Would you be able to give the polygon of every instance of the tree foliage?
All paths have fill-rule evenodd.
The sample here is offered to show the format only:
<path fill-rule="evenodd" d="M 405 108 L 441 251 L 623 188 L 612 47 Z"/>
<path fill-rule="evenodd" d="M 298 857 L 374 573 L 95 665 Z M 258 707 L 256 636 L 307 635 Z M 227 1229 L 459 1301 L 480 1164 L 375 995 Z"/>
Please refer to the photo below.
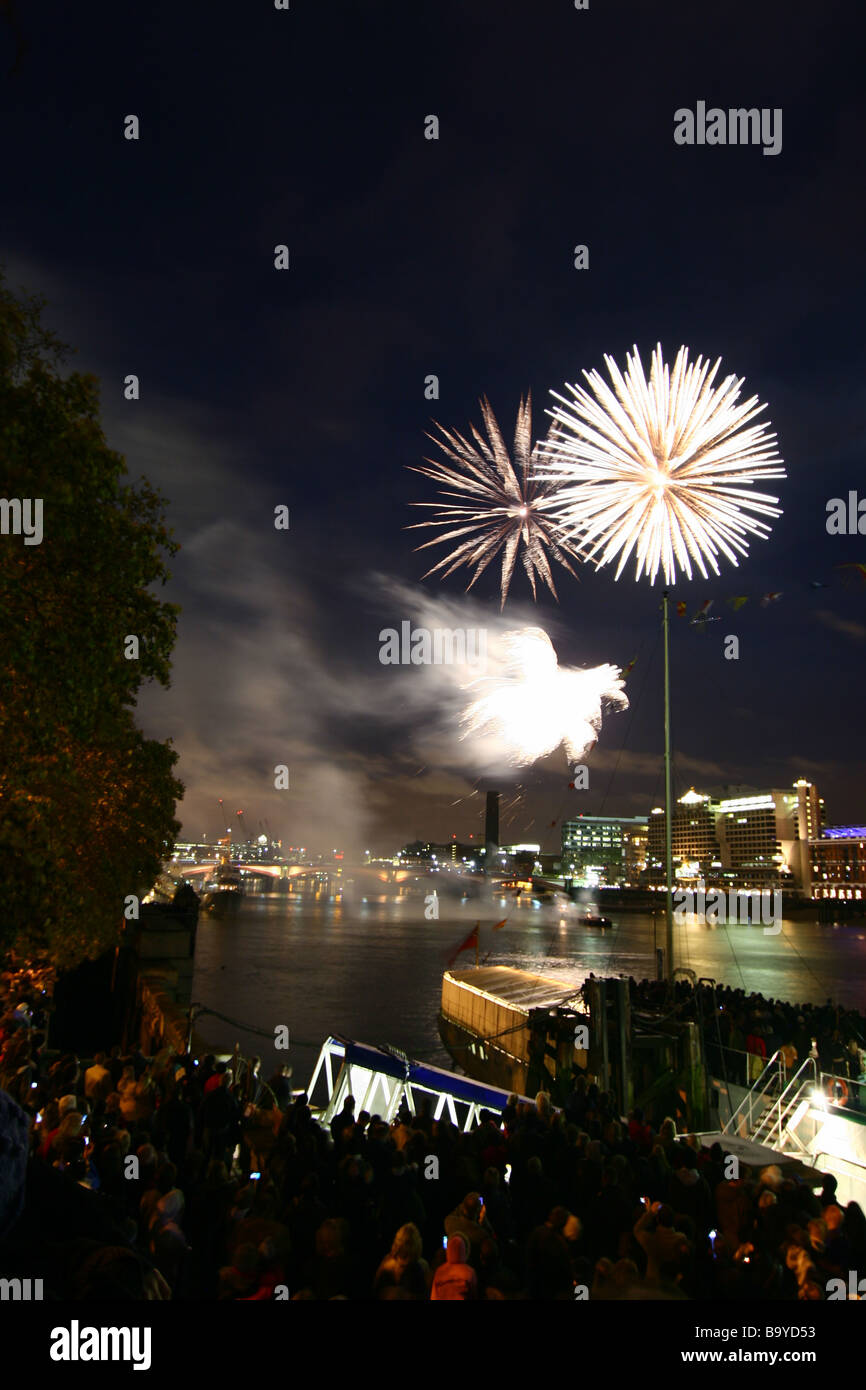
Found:
<path fill-rule="evenodd" d="M 48 948 L 59 966 L 68 966 L 99 953 L 120 938 L 125 895 L 146 892 L 178 830 L 173 808 L 183 789 L 172 772 L 177 756 L 170 744 L 145 739 L 132 718 L 137 694 L 144 681 L 168 685 L 178 609 L 154 592 L 170 578 L 165 561 L 179 549 L 164 521 L 163 500 L 144 479 L 131 486 L 122 457 L 108 448 L 99 419 L 99 391 L 96 377 L 63 370 L 70 351 L 42 324 L 43 299 L 12 292 L 0 270 L 0 487 L 4 499 L 42 499 L 43 539 L 27 546 L 23 535 L 0 534 L 0 875 L 0 942 L 31 952 Z M 125 637 L 139 639 L 139 659 L 125 659 Z"/>

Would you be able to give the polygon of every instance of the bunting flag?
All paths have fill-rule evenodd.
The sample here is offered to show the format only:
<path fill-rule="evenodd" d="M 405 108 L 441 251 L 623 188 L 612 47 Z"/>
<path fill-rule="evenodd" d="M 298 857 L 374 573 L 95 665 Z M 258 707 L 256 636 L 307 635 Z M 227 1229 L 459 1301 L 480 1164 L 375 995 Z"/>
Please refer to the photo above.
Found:
<path fill-rule="evenodd" d="M 627 676 L 635 666 L 637 659 L 637 655 L 635 655 L 625 668 L 623 668 L 621 675 L 623 678 Z"/>
<path fill-rule="evenodd" d="M 737 594 L 721 596 L 716 600 L 708 599 L 703 601 L 689 620 L 690 625 L 704 632 L 706 623 L 718 621 L 718 617 L 707 615 L 715 602 L 725 605 L 736 613 L 750 603 L 765 609 L 780 601 L 784 595 L 784 591 L 769 591 L 762 594 Z M 851 562 L 833 567 L 842 573 L 836 583 L 817 578 L 803 581 L 804 587 L 811 591 L 832 590 L 840 585 L 861 590 L 866 586 L 866 563 Z M 676 615 L 682 619 L 687 616 L 687 603 L 683 600 L 677 600 L 675 606 Z"/>
<path fill-rule="evenodd" d="M 506 924 L 508 919 L 503 919 L 503 920 L 493 925 L 493 930 L 499 930 L 503 928 Z"/>
<path fill-rule="evenodd" d="M 471 933 L 467 937 L 464 941 L 453 953 L 448 962 L 449 970 L 456 960 L 458 955 L 466 950 L 473 949 L 477 950 L 479 945 L 479 934 L 480 922 L 477 922 Z"/>

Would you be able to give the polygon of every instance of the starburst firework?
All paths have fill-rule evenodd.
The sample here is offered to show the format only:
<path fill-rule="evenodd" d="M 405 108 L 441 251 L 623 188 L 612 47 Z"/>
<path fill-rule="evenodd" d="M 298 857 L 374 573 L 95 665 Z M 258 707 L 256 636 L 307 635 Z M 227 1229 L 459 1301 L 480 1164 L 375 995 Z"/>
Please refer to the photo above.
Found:
<path fill-rule="evenodd" d="M 420 546 L 418 550 L 463 537 L 458 546 L 429 570 L 423 577 L 442 571 L 445 578 L 461 565 L 475 566 L 467 590 L 502 549 L 501 608 L 505 604 L 521 542 L 523 566 L 536 598 L 536 575 L 556 594 L 548 556 L 576 575 L 568 558 L 579 558 L 579 548 L 559 535 L 549 510 L 555 499 L 555 484 L 535 477 L 540 462 L 539 445 L 531 448 L 531 394 L 519 403 L 512 463 L 495 417 L 486 397 L 480 403 L 488 440 L 470 425 L 474 443 L 434 422 L 446 441 L 428 435 L 452 464 L 425 458 L 427 466 L 410 469 L 446 486 L 441 496 L 455 501 L 411 504 L 438 509 L 436 518 L 407 528 L 436 527 L 452 528 Z"/>
<path fill-rule="evenodd" d="M 737 555 L 748 554 L 747 535 L 765 538 L 771 528 L 755 516 L 778 517 L 777 498 L 749 490 L 754 480 L 786 477 L 766 423 L 748 425 L 765 407 L 754 397 L 738 405 L 742 380 L 730 375 L 713 387 L 721 359 L 712 366 L 701 358 L 689 364 L 687 347 L 680 348 L 671 374 L 658 345 L 653 353 L 648 383 L 637 348 L 628 357 L 624 377 L 611 356 L 604 357 L 614 389 L 595 371 L 583 373 L 593 393 L 570 384 L 571 401 L 552 391 L 560 406 L 546 412 L 557 422 L 541 447 L 539 476 L 556 487 L 557 515 L 565 543 L 580 544 L 598 569 L 618 556 L 617 580 L 632 552 L 636 552 L 636 580 L 645 572 L 653 584 L 660 567 L 668 584 L 675 580 L 678 565 L 692 579 L 692 560 L 705 579 L 710 568 L 718 575 L 720 553 L 737 566 Z"/>

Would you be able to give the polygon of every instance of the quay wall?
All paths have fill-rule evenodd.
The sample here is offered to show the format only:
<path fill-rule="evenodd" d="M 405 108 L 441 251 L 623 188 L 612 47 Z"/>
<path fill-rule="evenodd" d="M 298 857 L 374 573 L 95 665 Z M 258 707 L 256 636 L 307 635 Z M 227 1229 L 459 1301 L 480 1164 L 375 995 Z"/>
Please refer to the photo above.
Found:
<path fill-rule="evenodd" d="M 189 1034 L 188 1015 L 192 1000 L 192 994 L 197 913 L 173 911 L 170 906 L 154 905 L 143 909 L 136 942 L 138 969 L 134 1005 L 128 1039 L 138 1044 L 147 1056 L 167 1047 L 181 1052 L 186 1050 Z M 209 1041 L 193 1028 L 190 1050 L 197 1055 L 215 1051 Z"/>

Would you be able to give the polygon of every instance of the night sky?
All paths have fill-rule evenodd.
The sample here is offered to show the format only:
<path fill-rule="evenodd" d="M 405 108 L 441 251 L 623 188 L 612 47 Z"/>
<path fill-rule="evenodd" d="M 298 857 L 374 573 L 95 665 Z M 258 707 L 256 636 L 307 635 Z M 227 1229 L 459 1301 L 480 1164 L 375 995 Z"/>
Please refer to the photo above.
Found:
<path fill-rule="evenodd" d="M 138 715 L 150 737 L 175 739 L 186 796 L 179 812 L 187 836 L 217 833 L 219 797 L 287 843 L 387 850 L 412 838 L 478 832 L 485 786 L 512 791 L 504 838 L 558 847 L 561 818 L 579 811 L 645 815 L 662 797 L 660 586 L 583 565 L 579 582 L 557 569 L 558 604 L 543 591 L 536 606 L 519 567 L 502 623 L 495 563 L 465 599 L 468 572 L 420 581 L 443 549 L 417 554 L 412 501 L 436 500 L 435 484 L 407 470 L 430 453 L 431 420 L 466 432 L 485 394 L 509 437 L 521 394 L 532 390 L 535 438 L 546 434 L 550 391 L 638 345 L 646 368 L 657 341 L 670 361 L 682 342 L 745 380 L 745 392 L 765 402 L 789 476 L 774 486 L 785 514 L 738 568 L 674 586 L 691 613 L 711 597 L 722 620 L 702 630 L 673 619 L 675 789 L 817 781 L 831 823 L 866 822 L 862 767 L 866 581 L 839 565 L 866 563 L 866 535 L 827 535 L 827 499 L 866 489 L 864 430 L 863 12 L 853 3 L 740 0 L 722 5 L 566 0 L 393 3 L 191 4 L 41 6 L 18 0 L 21 52 L 11 24 L 0 22 L 3 155 L 0 260 L 11 283 L 48 297 L 47 322 L 78 350 L 72 365 L 100 376 L 107 440 L 166 495 L 169 520 L 181 545 L 167 597 L 182 605 L 171 690 L 147 690 Z M 403 620 L 546 629 L 563 665 L 636 664 L 628 677 L 629 711 L 608 713 L 590 763 L 590 791 L 572 792 L 562 750 L 521 773 L 479 765 L 455 733 L 454 691 L 441 671 L 382 667 L 378 632 Z M 674 111 L 697 105 L 783 109 L 782 150 L 675 145 Z M 140 375 L 141 400 L 124 401 L 123 378 Z M 724 660 L 723 636 L 740 636 L 740 661 Z M 273 790 L 275 764 L 289 765 L 290 790 Z M 273 508 L 290 507 L 290 531 L 274 531 Z M 274 246 L 289 245 L 290 269 L 274 269 Z M 140 117 L 140 140 L 123 138 L 128 113 Z M 753 601 L 734 615 L 722 600 L 743 593 Z M 424 400 L 427 374 L 439 376 L 440 399 Z M 589 269 L 574 269 L 575 245 L 589 246 Z M 439 140 L 423 138 L 427 115 L 439 116 Z"/>

